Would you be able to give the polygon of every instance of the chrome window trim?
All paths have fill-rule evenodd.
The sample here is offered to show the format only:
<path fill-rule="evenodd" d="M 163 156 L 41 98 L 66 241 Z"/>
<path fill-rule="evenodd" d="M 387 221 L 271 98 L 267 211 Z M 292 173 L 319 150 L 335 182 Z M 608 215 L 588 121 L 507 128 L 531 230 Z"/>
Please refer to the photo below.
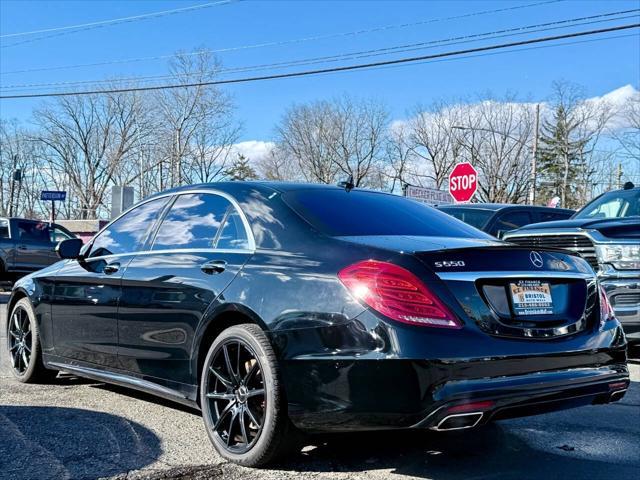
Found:
<path fill-rule="evenodd" d="M 131 252 L 116 254 L 114 254 L 88 258 L 83 260 L 86 263 L 93 261 L 100 260 L 120 258 L 131 256 L 142 256 L 158 254 L 189 253 L 209 253 L 232 254 L 251 254 L 255 253 L 255 250 L 241 249 L 214 249 L 192 248 L 194 249 L 185 248 L 183 249 L 147 250 L 136 252 Z"/>
<path fill-rule="evenodd" d="M 190 249 L 186 248 L 180 249 L 146 250 L 141 250 L 134 252 L 130 252 L 86 258 L 84 261 L 91 261 L 95 259 L 100 259 L 143 254 L 147 252 L 160 253 L 166 253 L 205 252 L 228 253 L 254 253 L 256 249 L 256 244 L 254 236 L 246 215 L 241 208 L 238 202 L 230 195 L 225 192 L 215 189 L 208 189 L 199 188 L 193 189 L 182 190 L 178 192 L 169 192 L 153 196 L 143 200 L 123 212 L 111 221 L 95 234 L 91 242 L 87 243 L 83 250 L 87 249 L 93 244 L 94 240 L 113 224 L 134 209 L 139 207 L 151 201 L 167 197 L 177 197 L 178 195 L 200 193 L 218 195 L 229 201 L 238 212 L 244 226 L 249 246 L 247 249 L 200 249 L 196 248 Z"/>

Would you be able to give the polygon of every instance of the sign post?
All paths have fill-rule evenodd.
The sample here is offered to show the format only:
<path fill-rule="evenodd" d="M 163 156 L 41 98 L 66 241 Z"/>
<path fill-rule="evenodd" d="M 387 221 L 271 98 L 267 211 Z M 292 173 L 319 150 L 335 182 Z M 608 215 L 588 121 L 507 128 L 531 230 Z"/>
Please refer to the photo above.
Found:
<path fill-rule="evenodd" d="M 60 201 L 64 202 L 66 199 L 66 191 L 41 191 L 41 201 L 52 201 L 52 206 L 50 219 L 50 223 L 55 223 L 55 201 Z"/>
<path fill-rule="evenodd" d="M 455 165 L 449 176 L 449 192 L 457 204 L 458 203 L 465 203 L 469 202 L 477 191 L 477 172 L 473 166 L 468 162 L 462 162 Z"/>

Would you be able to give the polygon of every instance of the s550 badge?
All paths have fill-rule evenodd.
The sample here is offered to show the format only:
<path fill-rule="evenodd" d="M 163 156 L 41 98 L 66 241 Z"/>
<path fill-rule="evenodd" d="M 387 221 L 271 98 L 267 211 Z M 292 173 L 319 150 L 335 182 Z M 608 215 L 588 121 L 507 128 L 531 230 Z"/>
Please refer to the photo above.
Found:
<path fill-rule="evenodd" d="M 461 260 L 457 260 L 453 261 L 444 261 L 434 262 L 435 267 L 439 268 L 448 267 L 463 267 L 465 266 L 465 262 Z"/>

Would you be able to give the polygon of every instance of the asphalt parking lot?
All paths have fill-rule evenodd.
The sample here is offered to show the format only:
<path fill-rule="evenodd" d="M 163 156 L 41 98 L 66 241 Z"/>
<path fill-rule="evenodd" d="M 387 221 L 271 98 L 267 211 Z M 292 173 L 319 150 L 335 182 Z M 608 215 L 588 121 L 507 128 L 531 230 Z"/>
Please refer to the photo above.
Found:
<path fill-rule="evenodd" d="M 120 479 L 213 479 L 217 478 L 286 479 L 378 479 L 401 478 L 436 479 L 576 479 L 591 478 L 640 479 L 640 362 L 632 365 L 632 385 L 623 400 L 613 405 L 593 406 L 522 419 L 503 421 L 478 431 L 443 434 L 426 432 L 337 436 L 312 439 L 304 450 L 271 469 L 260 470 L 248 469 L 229 464 L 217 457 L 210 445 L 198 413 L 146 395 L 95 382 L 68 377 L 61 378 L 55 385 L 24 385 L 13 381 L 6 367 L 6 358 L 0 359 L 0 478 L 22 480 L 115 478 Z M 0 328 L 3 336 L 5 311 L 0 293 Z"/>

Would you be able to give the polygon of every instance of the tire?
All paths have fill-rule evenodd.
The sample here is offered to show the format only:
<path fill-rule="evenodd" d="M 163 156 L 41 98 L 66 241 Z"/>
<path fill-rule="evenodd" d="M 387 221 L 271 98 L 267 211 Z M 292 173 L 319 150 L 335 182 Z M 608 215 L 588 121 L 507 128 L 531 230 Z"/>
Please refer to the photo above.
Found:
<path fill-rule="evenodd" d="M 264 332 L 255 324 L 242 324 L 225 329 L 213 342 L 204 361 L 200 385 L 200 399 L 205 426 L 210 439 L 216 450 L 223 458 L 240 465 L 250 467 L 259 467 L 272 462 L 292 448 L 295 434 L 289 422 L 278 365 L 275 354 Z"/>
<path fill-rule="evenodd" d="M 57 375 L 58 371 L 46 369 L 43 363 L 39 327 L 32 306 L 27 298 L 22 298 L 15 304 L 7 323 L 7 349 L 10 369 L 15 378 L 22 383 L 47 383 L 53 381 Z"/>

